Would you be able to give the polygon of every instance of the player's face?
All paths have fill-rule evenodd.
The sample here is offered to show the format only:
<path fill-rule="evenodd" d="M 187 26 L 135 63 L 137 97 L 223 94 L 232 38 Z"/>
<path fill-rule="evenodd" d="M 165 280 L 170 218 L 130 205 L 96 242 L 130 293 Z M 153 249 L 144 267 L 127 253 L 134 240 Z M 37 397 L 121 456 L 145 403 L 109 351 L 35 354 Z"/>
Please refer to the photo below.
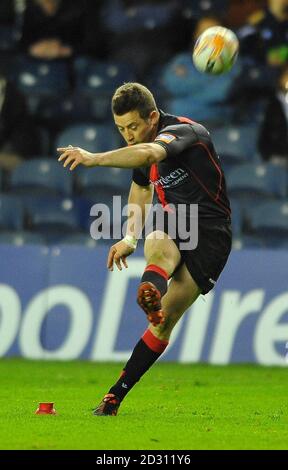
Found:
<path fill-rule="evenodd" d="M 61 0 L 37 0 L 36 2 L 45 12 L 48 16 L 52 16 L 57 12 L 59 5 L 60 7 Z"/>
<path fill-rule="evenodd" d="M 280 87 L 283 92 L 288 93 L 288 66 L 283 73 L 282 72 L 281 76 L 279 80 L 279 83 Z"/>
<path fill-rule="evenodd" d="M 159 119 L 159 115 L 157 111 L 152 111 L 149 117 L 146 119 L 141 118 L 138 111 L 134 110 L 127 113 L 121 116 L 114 115 L 114 120 L 117 127 L 122 136 L 128 145 L 133 145 L 141 143 L 147 143 L 151 142 L 155 139 L 156 135 L 158 121 Z"/>
<path fill-rule="evenodd" d="M 276 15 L 277 13 L 280 15 L 285 15 L 285 18 L 288 18 L 288 0 L 269 0 L 268 5 L 269 3 L 269 7 L 273 10 L 271 11 L 275 11 Z"/>

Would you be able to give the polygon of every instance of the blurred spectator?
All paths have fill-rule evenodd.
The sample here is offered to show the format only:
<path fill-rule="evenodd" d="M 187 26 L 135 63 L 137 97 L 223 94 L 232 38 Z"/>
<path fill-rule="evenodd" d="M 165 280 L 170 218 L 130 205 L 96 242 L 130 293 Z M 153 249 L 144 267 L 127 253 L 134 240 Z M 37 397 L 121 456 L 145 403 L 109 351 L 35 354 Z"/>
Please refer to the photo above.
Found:
<path fill-rule="evenodd" d="M 214 15 L 206 15 L 199 19 L 196 24 L 192 35 L 192 44 L 191 51 L 194 46 L 199 36 L 207 29 L 211 27 L 218 26 L 223 26 L 223 24 L 222 20 L 218 17 Z"/>
<path fill-rule="evenodd" d="M 193 48 L 199 36 L 207 29 L 214 26 L 218 26 L 222 24 L 220 20 L 216 17 L 211 15 L 212 16 L 206 16 L 198 20 L 195 25 L 193 31 L 190 41 L 189 60 L 189 68 L 192 63 L 191 60 L 191 56 Z M 187 77 L 189 74 L 189 70 L 187 66 L 182 61 L 178 61 L 178 57 L 182 57 L 182 54 L 176 56 L 172 58 L 173 70 L 173 74 L 177 77 Z M 187 52 L 184 52 L 185 56 L 187 55 Z M 201 75 L 203 78 L 205 76 Z M 189 44 L 186 45 L 189 46 Z"/>
<path fill-rule="evenodd" d="M 0 5 L 0 26 L 8 26 L 12 28 L 20 28 L 22 23 L 22 17 L 26 7 L 27 0 L 1 0 Z"/>
<path fill-rule="evenodd" d="M 288 164 L 288 66 L 285 66 L 280 76 L 277 89 L 274 94 L 268 102 L 263 122 L 260 130 L 259 139 L 259 149 L 263 160 L 268 160 L 276 162 L 282 162 Z"/>
<path fill-rule="evenodd" d="M 75 1 L 71 0 L 27 0 L 27 4 L 24 16 L 22 38 L 21 40 L 22 48 L 32 56 L 36 58 L 48 60 L 71 57 L 73 53 L 81 51 L 84 34 L 84 3 L 80 0 Z"/>
<path fill-rule="evenodd" d="M 40 153 L 41 149 L 40 137 L 35 127 L 31 121 L 28 115 L 24 98 L 4 76 L 0 74 L 0 167 L 6 170 L 10 170 L 16 167 L 23 159 Z"/>
<path fill-rule="evenodd" d="M 238 120 L 244 120 L 246 115 L 249 120 L 249 115 L 254 114 L 253 108 L 255 108 L 257 113 L 257 105 L 261 106 L 261 102 L 265 100 L 267 96 L 274 92 L 280 72 L 283 66 L 288 63 L 288 0 L 267 0 L 267 7 L 257 11 L 250 16 L 247 24 L 238 31 L 238 37 L 240 40 L 240 56 L 238 60 L 242 65 L 242 73 L 238 76 L 233 85 L 230 95 L 230 102 L 233 103 L 237 111 L 235 117 Z"/>
<path fill-rule="evenodd" d="M 133 64 L 138 75 L 140 81 L 146 73 L 148 76 L 152 65 L 164 63 L 177 51 L 183 49 L 183 28 L 184 20 L 181 9 L 181 2 L 174 0 L 106 0 L 101 15 L 101 22 L 105 33 L 104 36 L 110 58 L 114 60 L 125 61 Z"/>
<path fill-rule="evenodd" d="M 199 121 L 203 121 L 208 125 L 217 125 L 230 117 L 230 110 L 229 105 L 226 105 L 228 96 L 235 77 L 240 71 L 237 62 L 230 72 L 222 75 L 212 75 L 199 72 L 195 67 L 192 61 L 192 51 L 195 43 L 198 38 L 206 29 L 216 26 L 223 25 L 222 21 L 215 16 L 208 15 L 198 20 L 193 31 L 191 41 L 191 45 L 187 52 L 175 55 L 163 68 L 162 77 L 162 88 L 166 91 L 169 96 L 167 106 L 168 112 L 178 115 L 185 115 Z"/>
<path fill-rule="evenodd" d="M 12 25 L 14 24 L 15 16 L 14 3 L 16 3 L 12 0 L 1 0 L 0 5 L 0 25 Z"/>
<path fill-rule="evenodd" d="M 228 23 L 233 30 L 237 29 L 243 26 L 247 22 L 247 18 L 252 15 L 252 13 L 265 7 L 267 3 L 267 0 L 229 0 L 229 2 L 226 11 L 226 19 Z"/>
<path fill-rule="evenodd" d="M 22 33 L 23 14 L 25 8 L 26 0 L 1 0 L 0 3 L 0 73 L 8 73 L 10 66 L 13 62 L 13 53 L 17 50 L 19 41 L 21 37 Z"/>
<path fill-rule="evenodd" d="M 85 0 L 85 34 L 83 47 L 85 50 L 85 52 L 94 58 L 101 59 L 107 59 L 108 55 L 108 41 L 105 37 L 105 27 L 104 23 L 101 18 L 101 12 L 107 0 Z"/>
<path fill-rule="evenodd" d="M 288 63 L 288 0 L 268 0 L 267 7 L 252 14 L 248 20 L 248 24 L 242 27 L 239 31 L 239 35 L 241 42 L 241 47 L 242 55 L 250 59 L 256 64 L 263 65 L 267 65 L 271 67 L 278 67 Z"/>

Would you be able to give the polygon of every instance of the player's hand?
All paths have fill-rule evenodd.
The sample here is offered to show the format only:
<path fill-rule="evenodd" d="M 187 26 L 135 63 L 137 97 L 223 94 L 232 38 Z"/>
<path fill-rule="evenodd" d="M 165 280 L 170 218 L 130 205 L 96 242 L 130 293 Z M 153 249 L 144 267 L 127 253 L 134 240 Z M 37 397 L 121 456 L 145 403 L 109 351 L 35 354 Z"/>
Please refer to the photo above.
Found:
<path fill-rule="evenodd" d="M 127 263 L 126 258 L 134 252 L 135 250 L 129 246 L 123 241 L 119 241 L 111 247 L 108 256 L 107 264 L 107 268 L 111 271 L 113 271 L 114 265 L 114 263 L 121 272 L 122 267 L 121 262 L 125 268 L 129 268 Z"/>
<path fill-rule="evenodd" d="M 57 151 L 61 154 L 57 161 L 64 162 L 63 166 L 66 167 L 71 163 L 70 170 L 74 170 L 77 166 L 81 164 L 87 167 L 96 166 L 97 164 L 97 160 L 98 154 L 94 154 L 87 151 L 81 148 L 69 145 L 68 147 L 58 148 Z"/>

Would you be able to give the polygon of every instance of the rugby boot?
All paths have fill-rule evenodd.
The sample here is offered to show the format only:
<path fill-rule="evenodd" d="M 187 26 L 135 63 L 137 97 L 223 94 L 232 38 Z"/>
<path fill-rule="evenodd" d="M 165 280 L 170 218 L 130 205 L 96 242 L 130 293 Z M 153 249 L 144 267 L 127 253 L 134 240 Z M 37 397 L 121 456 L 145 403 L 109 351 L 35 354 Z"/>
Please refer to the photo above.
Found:
<path fill-rule="evenodd" d="M 120 400 L 113 394 L 106 394 L 101 402 L 96 408 L 93 412 L 93 415 L 102 416 L 116 416 L 120 405 Z"/>
<path fill-rule="evenodd" d="M 165 319 L 164 314 L 161 307 L 161 295 L 159 291 L 152 282 L 145 281 L 140 284 L 138 291 L 137 301 L 140 307 L 143 309 L 147 316 L 148 321 L 152 323 L 153 327 L 163 323 Z"/>

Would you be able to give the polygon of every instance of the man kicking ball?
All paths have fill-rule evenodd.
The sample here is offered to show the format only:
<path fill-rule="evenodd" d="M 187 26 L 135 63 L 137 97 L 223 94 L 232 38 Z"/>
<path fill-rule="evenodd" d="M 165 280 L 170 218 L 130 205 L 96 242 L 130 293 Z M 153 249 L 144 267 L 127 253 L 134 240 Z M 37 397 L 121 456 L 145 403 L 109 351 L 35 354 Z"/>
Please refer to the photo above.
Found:
<path fill-rule="evenodd" d="M 145 241 L 144 252 L 147 264 L 138 288 L 137 301 L 147 316 L 149 326 L 136 345 L 118 380 L 110 389 L 94 412 L 95 415 L 116 415 L 119 407 L 125 396 L 166 349 L 173 328 L 184 313 L 196 300 L 201 293 L 205 295 L 214 287 L 231 251 L 231 233 L 230 206 L 226 191 L 225 177 L 208 131 L 201 125 L 187 118 L 165 114 L 157 108 L 153 95 L 146 87 L 137 83 L 127 83 L 116 90 L 112 99 L 112 112 L 116 126 L 127 143 L 127 147 L 103 153 L 90 153 L 83 149 L 70 146 L 58 149 L 60 153 L 59 161 L 73 170 L 80 164 L 89 167 L 101 166 L 134 169 L 128 204 L 140 207 L 137 220 L 127 224 L 126 236 L 112 246 L 109 252 L 107 266 L 112 272 L 115 264 L 119 270 L 128 267 L 127 259 L 136 249 L 141 230 L 145 223 L 145 206 L 152 203 L 154 187 L 164 212 L 161 223 L 156 220 L 152 229 Z M 198 230 L 198 245 L 193 249 L 188 249 L 184 242 L 182 224 L 190 225 L 190 231 Z M 170 213 L 178 216 L 176 229 L 171 234 Z M 191 217 L 190 205 L 198 206 L 198 218 Z"/>

